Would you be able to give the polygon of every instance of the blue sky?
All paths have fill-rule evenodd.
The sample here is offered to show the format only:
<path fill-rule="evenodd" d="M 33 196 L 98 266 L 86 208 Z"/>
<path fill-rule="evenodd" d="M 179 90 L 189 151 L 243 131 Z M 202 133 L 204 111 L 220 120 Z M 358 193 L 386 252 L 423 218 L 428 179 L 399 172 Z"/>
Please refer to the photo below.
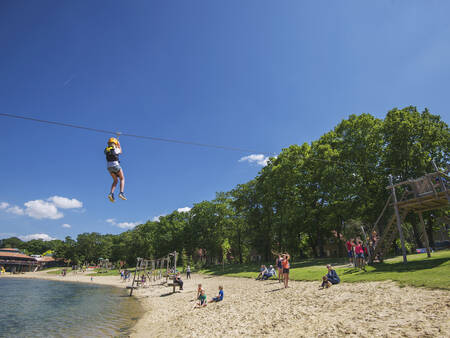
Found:
<path fill-rule="evenodd" d="M 450 27 L 447 16 L 450 11 L 450 3 L 439 1 L 261 1 L 56 1 L 29 1 L 8 0 L 0 2 L 0 112 L 8 113 L 131 133 L 252 149 L 261 152 L 278 153 L 283 147 L 315 140 L 350 114 L 370 113 L 382 118 L 390 108 L 411 105 L 427 107 L 448 122 L 448 85 L 450 77 Z M 121 160 L 125 172 L 127 201 L 108 202 L 106 196 L 112 181 L 106 170 L 103 152 L 108 135 L 0 117 L 0 237 L 15 235 L 31 238 L 39 234 L 61 239 L 84 232 L 118 233 L 136 224 L 213 197 L 217 191 L 226 191 L 254 177 L 262 167 L 258 163 L 239 159 L 252 154 L 122 137 L 123 153 Z"/>

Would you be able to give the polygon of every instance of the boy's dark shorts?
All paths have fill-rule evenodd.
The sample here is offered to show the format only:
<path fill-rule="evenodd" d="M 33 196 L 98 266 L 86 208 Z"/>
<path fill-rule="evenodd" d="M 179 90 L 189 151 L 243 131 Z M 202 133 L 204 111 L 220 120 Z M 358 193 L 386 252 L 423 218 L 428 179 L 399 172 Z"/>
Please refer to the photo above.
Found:
<path fill-rule="evenodd" d="M 283 274 L 289 274 L 289 269 L 283 268 Z"/>

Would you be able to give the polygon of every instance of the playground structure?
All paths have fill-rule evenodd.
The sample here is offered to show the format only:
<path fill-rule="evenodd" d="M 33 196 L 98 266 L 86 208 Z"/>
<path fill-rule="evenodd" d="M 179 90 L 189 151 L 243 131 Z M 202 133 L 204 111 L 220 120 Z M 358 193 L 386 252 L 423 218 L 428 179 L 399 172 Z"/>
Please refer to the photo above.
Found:
<path fill-rule="evenodd" d="M 99 270 L 98 272 L 101 273 L 105 273 L 109 270 L 113 269 L 113 264 L 107 259 L 99 258 L 98 266 Z"/>
<path fill-rule="evenodd" d="M 175 293 L 175 283 L 169 283 L 169 279 L 173 279 L 177 271 L 176 266 L 178 254 L 175 250 L 174 252 L 168 253 L 165 257 L 158 259 L 146 259 L 138 257 L 133 277 L 132 284 L 130 287 L 130 296 L 132 296 L 133 290 L 138 288 L 147 286 L 147 285 L 158 281 L 161 284 L 166 284 L 173 287 Z"/>
<path fill-rule="evenodd" d="M 369 251 L 369 262 L 371 263 L 377 257 L 381 261 L 386 255 L 391 247 L 393 242 L 397 235 L 399 235 L 401 243 L 403 258 L 403 262 L 407 264 L 406 252 L 404 238 L 401 224 L 410 212 L 418 214 L 421 226 L 422 237 L 425 243 L 427 254 L 431 258 L 431 252 L 428 237 L 423 219 L 423 212 L 450 207 L 449 181 L 448 170 L 446 174 L 439 170 L 433 161 L 435 172 L 427 174 L 419 178 L 394 184 L 393 185 L 392 176 L 389 177 L 390 185 L 386 187 L 391 193 L 380 215 L 374 225 L 372 232 L 380 233 L 379 223 L 388 208 L 392 207 L 394 212 L 388 221 L 379 239 L 374 240 Z M 397 201 L 397 193 L 400 193 L 401 198 Z"/>

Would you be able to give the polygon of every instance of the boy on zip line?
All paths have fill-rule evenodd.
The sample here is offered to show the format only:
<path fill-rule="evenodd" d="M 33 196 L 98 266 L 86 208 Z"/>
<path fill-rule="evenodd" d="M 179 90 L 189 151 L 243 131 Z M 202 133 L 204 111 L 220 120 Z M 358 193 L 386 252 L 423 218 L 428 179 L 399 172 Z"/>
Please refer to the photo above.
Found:
<path fill-rule="evenodd" d="M 126 200 L 124 193 L 124 185 L 125 181 L 123 171 L 120 165 L 119 156 L 122 152 L 122 150 L 118 139 L 111 137 L 108 141 L 108 145 L 105 149 L 104 152 L 106 156 L 107 164 L 107 169 L 113 179 L 113 181 L 110 192 L 108 197 L 111 202 L 115 202 L 114 196 L 114 192 L 118 182 L 118 179 L 120 179 L 120 191 L 119 196 L 122 200 Z"/>

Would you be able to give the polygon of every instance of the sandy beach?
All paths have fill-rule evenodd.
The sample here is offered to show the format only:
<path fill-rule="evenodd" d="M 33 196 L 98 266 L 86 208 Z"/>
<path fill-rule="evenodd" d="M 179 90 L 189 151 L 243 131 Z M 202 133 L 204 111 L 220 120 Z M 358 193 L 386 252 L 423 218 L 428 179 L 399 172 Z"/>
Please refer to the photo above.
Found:
<path fill-rule="evenodd" d="M 443 290 L 430 290 L 421 288 L 401 287 L 392 282 L 344 283 L 325 290 L 318 290 L 319 282 L 292 282 L 290 288 L 284 289 L 278 281 L 256 281 L 251 279 L 197 275 L 192 275 L 193 279 L 185 281 L 184 290 L 172 294 L 172 287 L 156 284 L 136 290 L 134 294 L 142 303 L 145 311 L 132 332 L 132 337 L 167 336 L 181 337 L 202 336 L 277 336 L 300 337 L 323 336 L 393 336 L 416 337 L 450 337 L 450 292 Z M 129 285 L 122 282 L 119 277 L 112 276 L 96 277 L 91 281 L 90 276 L 70 273 L 65 277 L 38 272 L 19 275 L 23 278 L 39 278 L 53 280 L 92 283 L 122 287 Z M 209 304 L 206 308 L 194 309 L 197 284 L 202 283 L 209 299 L 217 294 L 219 285 L 223 285 L 225 296 L 223 302 Z"/>

